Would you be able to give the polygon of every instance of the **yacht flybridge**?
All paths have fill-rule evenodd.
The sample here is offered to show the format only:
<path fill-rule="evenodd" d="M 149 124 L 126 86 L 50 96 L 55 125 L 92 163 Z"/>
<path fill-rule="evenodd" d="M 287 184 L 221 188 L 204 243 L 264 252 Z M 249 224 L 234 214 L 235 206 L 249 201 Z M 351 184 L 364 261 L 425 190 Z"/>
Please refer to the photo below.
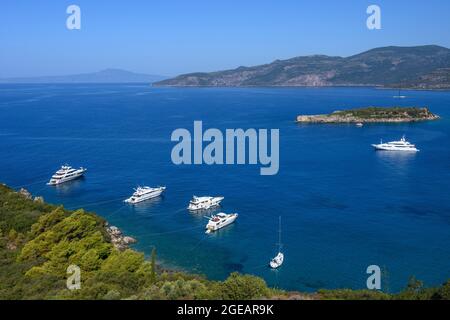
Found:
<path fill-rule="evenodd" d="M 124 202 L 134 204 L 153 198 L 154 198 L 160 195 L 165 191 L 166 187 L 161 187 L 153 188 L 145 186 L 143 187 L 139 187 L 133 190 L 135 190 L 135 191 L 132 196 L 124 201 Z"/>
<path fill-rule="evenodd" d="M 220 205 L 220 202 L 225 198 L 223 197 L 211 197 L 207 196 L 201 197 L 193 196 L 193 198 L 190 202 L 188 208 L 188 209 L 192 211 L 199 210 L 206 210 L 213 207 Z"/>
<path fill-rule="evenodd" d="M 51 185 L 53 186 L 57 185 L 82 177 L 87 170 L 87 169 L 81 167 L 77 169 L 73 168 L 72 167 L 68 165 L 64 165 L 53 175 L 47 185 Z"/>
<path fill-rule="evenodd" d="M 372 144 L 372 145 L 376 150 L 391 151 L 415 152 L 419 151 L 414 144 L 412 144 L 406 140 L 405 136 L 403 136 L 400 141 L 395 141 L 384 143 L 381 140 L 380 144 Z"/>
<path fill-rule="evenodd" d="M 276 269 L 280 267 L 283 263 L 284 259 L 284 255 L 281 251 L 282 246 L 281 241 L 281 215 L 279 218 L 279 232 L 278 249 L 278 253 L 269 263 L 269 264 L 272 269 Z"/>
<path fill-rule="evenodd" d="M 207 231 L 206 232 L 206 233 L 210 233 L 214 231 L 216 231 L 234 222 L 238 216 L 238 214 L 236 213 L 229 214 L 223 213 L 219 213 L 210 217 L 205 217 L 210 220 L 206 226 Z"/>

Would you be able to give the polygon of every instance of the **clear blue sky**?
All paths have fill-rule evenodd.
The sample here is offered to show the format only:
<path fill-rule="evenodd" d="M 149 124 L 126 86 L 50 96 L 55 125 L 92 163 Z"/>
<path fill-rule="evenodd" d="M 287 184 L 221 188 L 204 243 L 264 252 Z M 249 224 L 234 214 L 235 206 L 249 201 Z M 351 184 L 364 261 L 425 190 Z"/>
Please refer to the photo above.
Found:
<path fill-rule="evenodd" d="M 370 0 L 282 0 L 274 1 L 257 0 L 83 0 L 0 0 L 0 77 L 70 74 L 95 71 L 106 68 L 122 68 L 137 72 L 169 75 L 197 71 L 209 71 L 260 64 L 301 55 L 322 54 L 348 56 L 377 46 L 435 44 L 450 47 L 450 0 Z M 366 7 L 371 4 L 378 4 L 382 10 L 382 30 L 372 32 L 366 28 Z M 71 4 L 80 5 L 82 13 L 82 30 L 66 30 L 66 7 Z"/>

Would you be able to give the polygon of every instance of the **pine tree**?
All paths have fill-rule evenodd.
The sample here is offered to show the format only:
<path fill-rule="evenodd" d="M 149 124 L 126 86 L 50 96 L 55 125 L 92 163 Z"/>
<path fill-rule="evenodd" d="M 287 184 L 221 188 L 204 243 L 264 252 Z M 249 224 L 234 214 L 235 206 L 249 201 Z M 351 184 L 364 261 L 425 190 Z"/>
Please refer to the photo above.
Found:
<path fill-rule="evenodd" d="M 151 273 L 150 278 L 152 283 L 156 282 L 156 249 L 154 248 L 152 249 L 151 258 Z"/>

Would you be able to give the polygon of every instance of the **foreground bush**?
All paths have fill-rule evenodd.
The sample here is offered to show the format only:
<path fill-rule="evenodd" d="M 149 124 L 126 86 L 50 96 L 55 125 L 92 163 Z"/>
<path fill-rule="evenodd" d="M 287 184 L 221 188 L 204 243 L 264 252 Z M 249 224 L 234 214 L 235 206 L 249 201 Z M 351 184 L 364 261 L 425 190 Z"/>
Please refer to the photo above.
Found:
<path fill-rule="evenodd" d="M 107 300 L 124 299 L 215 299 L 242 300 L 268 298 L 286 299 L 290 297 L 335 299 L 450 299 L 450 281 L 438 288 L 424 288 L 421 282 L 412 278 L 406 289 L 399 294 L 391 295 L 376 291 L 334 290 L 322 290 L 316 295 L 287 293 L 283 291 L 268 288 L 264 280 L 256 276 L 233 273 L 223 282 L 211 281 L 197 275 L 159 270 L 156 263 L 156 251 L 153 251 L 151 261 L 146 261 L 143 254 L 129 249 L 122 251 L 117 250 L 111 243 L 105 228 L 106 223 L 102 218 L 82 210 L 73 211 L 32 200 L 0 184 L 0 299 L 103 299 Z M 72 264 L 79 266 L 82 271 L 81 290 L 67 290 L 66 285 L 66 268 Z"/>

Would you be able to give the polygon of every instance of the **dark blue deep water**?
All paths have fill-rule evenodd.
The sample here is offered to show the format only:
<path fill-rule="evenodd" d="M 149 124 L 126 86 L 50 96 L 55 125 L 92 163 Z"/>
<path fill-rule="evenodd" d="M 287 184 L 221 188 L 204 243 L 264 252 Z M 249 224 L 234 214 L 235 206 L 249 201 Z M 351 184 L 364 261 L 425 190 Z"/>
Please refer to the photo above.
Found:
<path fill-rule="evenodd" d="M 161 261 L 167 266 L 202 273 L 213 279 L 224 279 L 232 270 L 263 276 L 269 284 L 288 289 L 313 291 L 318 288 L 365 288 L 367 266 L 374 264 L 386 269 L 385 289 L 398 292 L 406 283 L 409 276 L 414 275 L 429 285 L 438 285 L 450 277 L 450 92 L 404 91 L 408 99 L 394 100 L 395 91 L 366 88 L 292 89 L 247 88 L 243 89 L 186 89 L 154 88 L 144 85 L 1 85 L 0 90 L 0 181 L 16 188 L 23 186 L 52 203 L 63 204 L 70 209 L 81 207 L 99 214 L 139 240 L 135 248 L 148 254 L 155 245 Z M 170 135 L 175 128 L 192 129 L 194 120 L 202 120 L 205 128 L 280 128 L 280 173 L 275 176 L 259 176 L 259 166 L 176 166 L 172 164 Z M 429 106 L 443 120 L 413 124 L 376 124 L 358 128 L 352 125 L 296 125 L 293 120 L 300 113 L 327 113 L 338 109 L 375 105 L 388 106 L 395 105 Z M 235 224 L 213 235 L 204 235 L 205 218 L 189 213 L 185 208 L 193 195 L 225 195 L 222 210 L 241 214 Z M 134 207 L 126 206 L 122 202 L 137 184 L 167 185 L 166 196 Z M 74 166 L 86 166 L 89 170 L 86 178 L 57 188 L 44 185 L 55 170 L 66 162 Z M 422 150 L 417 154 L 375 153 L 370 144 L 381 140 L 396 140 L 404 134 Z M 283 216 L 283 240 L 286 256 L 284 265 L 277 273 L 266 268 L 268 261 L 276 252 L 278 215 Z"/>

